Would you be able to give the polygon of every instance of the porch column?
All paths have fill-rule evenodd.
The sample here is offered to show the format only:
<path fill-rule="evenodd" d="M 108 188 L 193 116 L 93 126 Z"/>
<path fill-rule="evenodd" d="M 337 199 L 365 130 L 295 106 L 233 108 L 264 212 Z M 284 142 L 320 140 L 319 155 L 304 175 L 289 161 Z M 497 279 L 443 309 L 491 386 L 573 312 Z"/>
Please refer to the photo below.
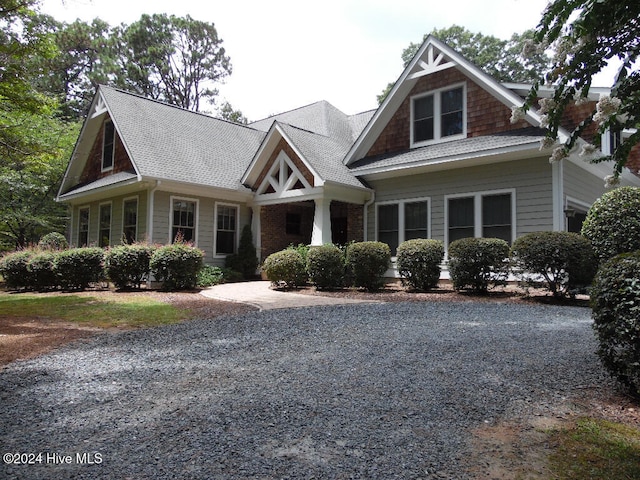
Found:
<path fill-rule="evenodd" d="M 252 215 L 251 226 L 254 246 L 255 246 L 259 260 L 262 261 L 261 254 L 261 206 L 254 205 L 252 208 Z"/>
<path fill-rule="evenodd" d="M 327 243 L 331 243 L 332 239 L 331 225 L 330 206 L 331 200 L 324 198 L 314 199 L 315 205 L 315 209 L 312 234 L 311 243 L 312 246 L 319 246 Z"/>

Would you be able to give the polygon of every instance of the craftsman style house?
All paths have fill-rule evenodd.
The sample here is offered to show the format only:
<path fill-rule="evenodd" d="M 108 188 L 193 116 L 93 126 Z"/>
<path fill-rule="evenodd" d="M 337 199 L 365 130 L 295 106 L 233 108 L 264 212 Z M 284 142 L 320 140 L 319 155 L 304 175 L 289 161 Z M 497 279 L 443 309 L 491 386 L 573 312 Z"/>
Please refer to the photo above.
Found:
<path fill-rule="evenodd" d="M 223 264 L 226 256 L 236 251 L 242 226 L 250 224 L 261 259 L 291 244 L 345 243 L 354 240 L 379 240 L 389 244 L 393 252 L 401 241 L 413 238 L 436 238 L 446 243 L 468 236 L 500 237 L 510 242 L 525 233 L 543 230 L 578 230 L 590 204 L 605 192 L 603 178 L 611 172 L 611 164 L 591 164 L 577 153 L 559 162 L 550 163 L 552 148 L 542 148 L 541 116 L 534 110 L 515 123 L 510 122 L 513 106 L 521 106 L 529 86 L 499 83 L 437 39 L 429 36 L 378 109 L 349 116 L 323 101 L 243 126 L 181 109 L 109 87 L 99 87 L 81 132 L 57 199 L 71 206 L 70 244 L 108 246 L 133 241 L 171 243 L 178 233 L 205 251 L 208 264 Z M 625 170 L 621 183 L 640 186 L 640 178 Z M 569 113 L 559 137 L 565 138 L 576 122 Z M 592 108 L 602 90 L 592 89 L 590 103 L 573 109 Z M 602 148 L 611 148 L 607 137 Z"/>

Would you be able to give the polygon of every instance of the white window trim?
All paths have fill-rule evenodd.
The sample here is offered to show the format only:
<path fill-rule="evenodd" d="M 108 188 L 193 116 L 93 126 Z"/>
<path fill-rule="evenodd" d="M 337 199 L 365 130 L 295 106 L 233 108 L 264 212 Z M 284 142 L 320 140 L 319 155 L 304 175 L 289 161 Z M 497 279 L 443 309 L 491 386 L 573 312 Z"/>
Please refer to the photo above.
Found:
<path fill-rule="evenodd" d="M 169 237 L 168 244 L 174 244 L 173 231 L 174 226 L 173 223 L 174 201 L 186 201 L 195 203 L 194 233 L 194 238 L 193 242 L 194 246 L 198 246 L 199 214 L 199 199 L 177 196 L 170 196 L 169 221 L 169 230 L 168 235 Z"/>
<path fill-rule="evenodd" d="M 101 224 L 102 218 L 101 213 L 103 206 L 108 205 L 110 209 L 109 238 L 107 246 L 111 246 L 113 227 L 113 204 L 112 200 L 107 202 L 103 202 L 99 204 L 98 212 L 97 233 L 98 231 L 97 240 L 98 246 L 100 246 L 101 240 Z M 105 246 L 100 247 L 105 249 Z"/>
<path fill-rule="evenodd" d="M 214 209 L 214 227 L 213 236 L 214 234 L 213 243 L 213 258 L 225 258 L 231 254 L 221 253 L 217 253 L 217 235 L 218 227 L 217 229 L 218 219 L 218 207 L 221 206 L 235 208 L 236 210 L 236 223 L 235 238 L 234 253 L 237 253 L 239 245 L 240 227 L 240 205 L 238 204 L 222 202 L 215 202 Z"/>
<path fill-rule="evenodd" d="M 78 207 L 77 230 L 77 232 L 75 240 L 77 247 L 83 246 L 79 244 L 80 224 L 79 226 L 80 218 L 80 212 L 85 209 L 89 211 L 87 226 L 87 247 L 89 243 L 90 234 L 91 216 L 91 210 L 90 205 L 84 205 Z M 75 238 L 73 236 L 73 231 L 71 234 L 71 238 Z"/>
<path fill-rule="evenodd" d="M 114 170 L 115 158 L 116 136 L 115 124 L 109 119 L 105 121 L 103 131 L 103 139 L 101 161 L 101 172 L 106 172 Z M 104 154 L 104 150 L 106 142 L 106 136 L 107 130 L 106 125 L 110 122 L 113 126 L 113 142 L 111 156 L 111 166 L 104 168 L 105 161 Z"/>
<path fill-rule="evenodd" d="M 482 197 L 487 196 L 507 194 L 511 194 L 511 233 L 512 243 L 516 238 L 516 233 L 517 229 L 516 222 L 517 217 L 516 212 L 516 188 L 509 189 L 491 190 L 445 195 L 444 200 L 444 235 L 445 249 L 448 250 L 449 240 L 449 199 L 464 198 L 474 197 L 474 238 L 482 238 L 482 230 L 483 226 L 482 221 Z"/>
<path fill-rule="evenodd" d="M 467 137 L 467 87 L 465 82 L 457 84 L 451 85 L 445 87 L 414 95 L 410 97 L 410 148 L 420 147 L 427 145 L 441 143 L 453 140 L 462 139 Z M 457 89 L 461 87 L 463 88 L 462 100 L 463 130 L 461 134 L 441 137 L 441 92 Z M 434 99 L 434 139 L 418 142 L 414 142 L 414 104 L 415 100 L 433 95 Z"/>
<path fill-rule="evenodd" d="M 405 240 L 405 204 L 410 203 L 427 202 L 427 238 L 432 238 L 432 226 L 431 197 L 418 197 L 406 199 L 376 202 L 375 213 L 374 231 L 376 241 L 379 241 L 378 238 L 379 206 L 390 205 L 398 205 L 398 246 Z M 396 257 L 393 255 L 394 262 Z"/>
<path fill-rule="evenodd" d="M 124 238 L 125 220 L 125 204 L 135 199 L 136 203 L 136 219 L 135 232 L 134 241 L 137 241 L 138 236 L 139 214 L 139 204 L 140 206 L 139 196 L 133 196 L 122 199 L 122 235 Z"/>

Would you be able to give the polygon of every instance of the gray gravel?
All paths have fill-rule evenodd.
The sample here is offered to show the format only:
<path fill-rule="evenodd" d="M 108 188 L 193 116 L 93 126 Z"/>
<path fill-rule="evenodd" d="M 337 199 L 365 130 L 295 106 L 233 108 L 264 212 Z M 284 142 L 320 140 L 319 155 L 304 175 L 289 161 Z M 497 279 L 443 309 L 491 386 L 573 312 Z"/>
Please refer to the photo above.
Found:
<path fill-rule="evenodd" d="M 395 478 L 467 478 L 464 461 L 469 451 L 469 429 L 544 410 L 583 388 L 608 381 L 596 357 L 589 310 L 584 308 L 485 303 L 443 303 L 439 302 L 336 306 L 262 312 L 125 333 L 105 334 L 29 361 L 12 364 L 0 374 L 1 409 L 0 432 L 3 452 L 44 454 L 35 465 L 0 465 L 0 478 L 188 478 L 192 479 Z M 72 465 L 57 465 L 65 455 L 70 455 Z"/>

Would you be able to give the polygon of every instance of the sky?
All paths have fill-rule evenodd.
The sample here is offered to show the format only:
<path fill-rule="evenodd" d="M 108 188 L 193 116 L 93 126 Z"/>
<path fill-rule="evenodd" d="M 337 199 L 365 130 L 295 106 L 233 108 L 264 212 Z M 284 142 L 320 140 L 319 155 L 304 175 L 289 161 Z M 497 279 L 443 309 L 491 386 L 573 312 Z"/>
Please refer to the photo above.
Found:
<path fill-rule="evenodd" d="M 78 18 L 88 22 L 98 17 L 112 25 L 129 24 L 139 19 L 142 14 L 166 13 L 214 23 L 233 68 L 232 73 L 219 88 L 221 100 L 226 100 L 252 121 L 325 99 L 346 114 L 354 114 L 377 107 L 376 96 L 402 73 L 401 53 L 411 42 L 420 43 L 425 33 L 457 24 L 473 31 L 505 39 L 537 25 L 548 0 L 454 0 L 450 1 L 418 0 L 325 0 L 317 2 L 293 0 L 42 0 L 40 11 L 64 22 L 71 22 Z"/>

